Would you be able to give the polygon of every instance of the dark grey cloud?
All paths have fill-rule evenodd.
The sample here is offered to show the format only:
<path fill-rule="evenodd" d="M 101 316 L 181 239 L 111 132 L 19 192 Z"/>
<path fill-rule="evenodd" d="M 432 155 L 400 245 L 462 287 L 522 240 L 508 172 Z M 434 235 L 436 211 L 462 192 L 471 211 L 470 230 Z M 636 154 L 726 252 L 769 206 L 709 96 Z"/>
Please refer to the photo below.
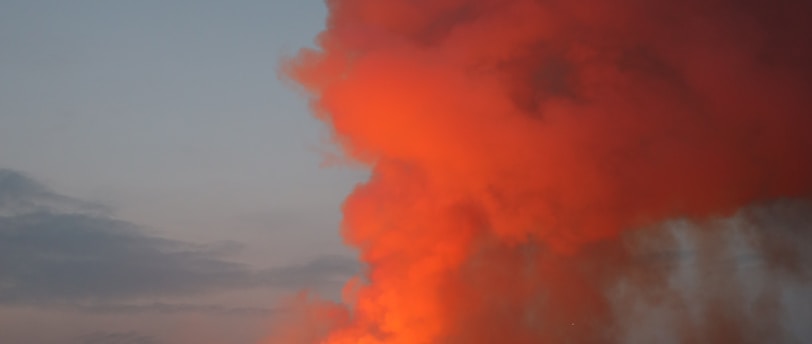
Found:
<path fill-rule="evenodd" d="M 139 314 L 160 314 L 164 315 L 171 314 L 193 313 L 214 315 L 243 316 L 251 317 L 255 316 L 266 317 L 280 311 L 280 309 L 257 307 L 236 307 L 219 305 L 205 304 L 173 303 L 156 302 L 151 303 L 133 304 L 106 303 L 100 304 L 66 304 L 59 306 L 67 310 L 95 314 L 108 314 L 115 315 L 124 314 L 128 315 Z"/>
<path fill-rule="evenodd" d="M 192 313 L 196 314 L 222 316 L 255 317 L 266 318 L 270 316 L 287 312 L 288 308 L 272 307 L 255 307 L 233 306 L 218 304 L 179 303 L 173 302 L 140 302 L 124 303 L 112 302 L 90 303 L 61 302 L 47 304 L 47 309 L 51 311 L 63 311 L 88 315 L 143 315 L 170 315 Z"/>
<path fill-rule="evenodd" d="M 63 213 L 71 213 L 75 212 L 99 214 L 109 213 L 109 208 L 102 205 L 84 201 L 55 193 L 47 187 L 23 174 L 12 170 L 0 168 L 0 215 L 4 216 L 22 214 L 41 211 L 57 211 Z"/>
<path fill-rule="evenodd" d="M 0 305 L 38 305 L 75 303 L 92 304 L 148 297 L 182 295 L 216 290 L 253 287 L 312 288 L 335 284 L 358 271 L 358 264 L 350 258 L 338 256 L 324 256 L 302 264 L 268 269 L 258 269 L 228 260 L 227 253 L 235 250 L 235 245 L 199 245 L 160 237 L 144 231 L 135 224 L 115 219 L 107 213 L 94 212 L 88 204 L 56 193 L 16 171 L 0 170 Z M 174 306 L 153 304 L 146 306 L 131 306 L 127 311 L 136 311 L 151 308 L 166 311 L 229 311 L 208 306 Z"/>
<path fill-rule="evenodd" d="M 131 224 L 111 219 L 78 214 L 55 214 L 44 211 L 24 215 L 0 217 L 0 259 L 3 263 L 3 271 L 0 275 L 0 303 L 29 302 L 82 299 L 99 299 L 197 292 L 207 289 L 236 286 L 252 280 L 252 272 L 243 265 L 223 260 L 207 251 L 190 244 L 147 235 Z"/>
<path fill-rule="evenodd" d="M 81 336 L 75 339 L 72 343 L 77 344 L 157 344 L 164 343 L 153 336 L 143 334 L 133 331 L 129 332 L 97 332 Z"/>

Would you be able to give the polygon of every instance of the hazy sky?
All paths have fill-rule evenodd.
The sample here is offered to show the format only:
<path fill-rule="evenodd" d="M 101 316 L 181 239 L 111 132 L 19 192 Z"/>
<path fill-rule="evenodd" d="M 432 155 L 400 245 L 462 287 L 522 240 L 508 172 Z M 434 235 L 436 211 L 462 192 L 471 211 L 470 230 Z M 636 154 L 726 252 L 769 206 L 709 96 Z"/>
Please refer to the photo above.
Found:
<path fill-rule="evenodd" d="M 0 2 L 0 240 L 0 343 L 223 343 L 223 337 L 251 342 L 261 335 L 279 296 L 319 285 L 322 292 L 335 293 L 336 283 L 356 270 L 351 252 L 342 247 L 337 233 L 341 200 L 366 173 L 346 167 L 322 167 L 330 133 L 308 114 L 306 99 L 278 75 L 280 60 L 312 42 L 323 26 L 326 11 L 321 0 L 235 1 L 10 1 Z"/>

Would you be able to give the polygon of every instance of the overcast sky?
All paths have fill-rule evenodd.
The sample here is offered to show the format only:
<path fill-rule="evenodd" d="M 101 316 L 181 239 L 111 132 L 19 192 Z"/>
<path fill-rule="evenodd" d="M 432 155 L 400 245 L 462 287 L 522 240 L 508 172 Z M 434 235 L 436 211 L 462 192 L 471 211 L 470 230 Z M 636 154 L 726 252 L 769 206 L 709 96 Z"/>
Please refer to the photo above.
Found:
<path fill-rule="evenodd" d="M 330 140 L 326 129 L 308 114 L 305 98 L 278 76 L 280 60 L 312 42 L 323 26 L 326 10 L 321 0 L 233 1 L 56 1 L 0 0 L 0 219 L 0 343 L 251 343 L 261 336 L 277 310 L 278 298 L 306 287 L 334 296 L 342 280 L 358 271 L 351 252 L 342 246 L 337 232 L 341 200 L 366 173 L 347 167 L 322 167 Z"/>

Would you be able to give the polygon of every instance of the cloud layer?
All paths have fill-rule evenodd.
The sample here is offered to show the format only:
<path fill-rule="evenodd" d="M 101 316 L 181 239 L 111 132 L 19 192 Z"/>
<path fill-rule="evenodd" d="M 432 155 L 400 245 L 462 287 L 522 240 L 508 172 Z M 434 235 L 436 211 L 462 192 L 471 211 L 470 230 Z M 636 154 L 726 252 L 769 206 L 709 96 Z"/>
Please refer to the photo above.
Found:
<path fill-rule="evenodd" d="M 143 298 L 190 294 L 229 289 L 264 287 L 288 289 L 315 288 L 332 285 L 358 271 L 358 264 L 350 258 L 339 256 L 322 256 L 301 264 L 267 269 L 258 269 L 229 260 L 227 255 L 215 245 L 201 245 L 165 238 L 146 232 L 135 224 L 113 218 L 105 207 L 88 203 L 58 194 L 21 173 L 9 170 L 0 170 L 0 283 L 0 305 L 61 305 L 88 302 L 119 302 Z M 199 311 L 250 313 L 263 314 L 262 310 L 233 309 L 209 305 L 149 305 L 131 306 L 118 304 L 99 308 L 108 311 L 142 311 L 152 309 L 162 312 Z"/>

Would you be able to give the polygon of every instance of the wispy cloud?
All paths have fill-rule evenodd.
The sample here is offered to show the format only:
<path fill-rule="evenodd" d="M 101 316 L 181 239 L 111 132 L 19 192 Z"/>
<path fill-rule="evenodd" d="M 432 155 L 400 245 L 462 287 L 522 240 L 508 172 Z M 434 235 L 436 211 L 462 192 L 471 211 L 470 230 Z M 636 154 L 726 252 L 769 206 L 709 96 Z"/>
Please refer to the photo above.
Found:
<path fill-rule="evenodd" d="M 81 336 L 75 339 L 72 343 L 77 344 L 159 344 L 163 342 L 152 336 L 146 335 L 132 331 L 133 332 L 97 332 Z"/>
<path fill-rule="evenodd" d="M 57 305 L 53 305 L 49 308 L 56 309 L 61 308 L 72 311 L 95 314 L 124 314 L 128 315 L 139 314 L 177 314 L 190 313 L 214 315 L 241 316 L 254 317 L 254 316 L 265 317 L 276 313 L 283 310 L 273 308 L 253 307 L 238 307 L 210 304 L 171 303 L 161 302 L 153 302 L 151 303 L 112 303 L 90 304 L 70 303 Z"/>
<path fill-rule="evenodd" d="M 119 306 L 107 306 L 106 311 L 141 311 L 158 309 L 165 312 L 200 311 L 250 313 L 262 310 L 241 310 L 203 306 L 158 304 L 122 306 L 122 302 L 139 298 L 190 294 L 218 290 L 255 287 L 266 287 L 296 289 L 335 284 L 358 271 L 358 264 L 350 258 L 339 256 L 322 256 L 301 264 L 267 269 L 258 269 L 230 260 L 217 245 L 200 245 L 160 237 L 146 232 L 135 224 L 115 219 L 107 212 L 95 211 L 104 208 L 57 194 L 20 173 L 8 170 L 0 170 L 0 303 L 9 305 L 86 304 L 114 303 Z M 103 306 L 92 306 L 101 311 Z"/>
<path fill-rule="evenodd" d="M 84 201 L 56 193 L 44 185 L 16 171 L 0 168 L 0 216 L 7 216 L 38 212 L 83 213 L 88 213 L 100 215 L 109 213 L 110 209 L 103 205 Z"/>

